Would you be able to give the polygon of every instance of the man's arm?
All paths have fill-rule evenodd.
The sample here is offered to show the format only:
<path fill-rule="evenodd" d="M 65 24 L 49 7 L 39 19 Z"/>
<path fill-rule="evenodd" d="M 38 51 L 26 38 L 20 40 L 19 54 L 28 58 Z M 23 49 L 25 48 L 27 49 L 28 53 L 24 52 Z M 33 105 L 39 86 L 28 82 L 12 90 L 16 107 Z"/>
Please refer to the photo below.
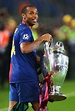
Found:
<path fill-rule="evenodd" d="M 41 37 L 37 39 L 33 42 L 24 42 L 20 44 L 20 48 L 22 53 L 27 53 L 32 52 L 35 48 L 36 50 L 36 48 L 40 43 L 48 41 L 53 38 L 52 37 L 51 35 L 47 33 L 47 34 L 42 35 Z"/>

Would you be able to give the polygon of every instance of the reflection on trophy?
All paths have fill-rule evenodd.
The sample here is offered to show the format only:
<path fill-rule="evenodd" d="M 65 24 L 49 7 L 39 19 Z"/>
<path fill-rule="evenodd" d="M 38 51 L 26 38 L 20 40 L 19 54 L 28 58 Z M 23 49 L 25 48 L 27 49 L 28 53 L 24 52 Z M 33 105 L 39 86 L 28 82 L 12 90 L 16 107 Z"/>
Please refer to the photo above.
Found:
<path fill-rule="evenodd" d="M 50 100 L 59 101 L 66 99 L 66 96 L 64 94 L 60 93 L 60 89 L 62 86 L 66 77 L 67 72 L 68 68 L 69 59 L 67 55 L 66 54 L 66 50 L 65 52 L 64 46 L 62 42 L 57 42 L 53 48 L 50 47 L 50 43 L 48 42 L 47 41 L 44 45 L 44 53 L 45 51 L 44 56 L 44 66 L 48 74 L 52 73 L 51 74 L 50 79 L 51 82 L 49 88 L 50 86 L 49 91 L 49 96 Z"/>

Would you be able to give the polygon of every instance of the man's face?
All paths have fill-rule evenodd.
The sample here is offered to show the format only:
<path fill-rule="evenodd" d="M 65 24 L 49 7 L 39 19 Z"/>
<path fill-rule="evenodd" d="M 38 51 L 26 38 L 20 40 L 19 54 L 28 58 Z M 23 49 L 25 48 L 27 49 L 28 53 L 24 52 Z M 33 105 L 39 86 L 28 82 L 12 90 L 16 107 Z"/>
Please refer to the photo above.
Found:
<path fill-rule="evenodd" d="M 38 12 L 36 8 L 34 7 L 27 7 L 26 13 L 25 16 L 25 23 L 30 26 L 36 25 L 34 24 L 37 22 L 38 18 Z"/>

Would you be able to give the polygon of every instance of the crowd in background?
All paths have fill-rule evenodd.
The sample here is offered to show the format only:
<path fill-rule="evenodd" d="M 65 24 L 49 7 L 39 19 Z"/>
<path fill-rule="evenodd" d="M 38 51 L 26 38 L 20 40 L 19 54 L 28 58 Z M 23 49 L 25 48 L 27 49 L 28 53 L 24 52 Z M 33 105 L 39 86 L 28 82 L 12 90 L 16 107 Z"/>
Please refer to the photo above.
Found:
<path fill-rule="evenodd" d="M 67 52 L 67 54 L 69 57 L 69 67 L 67 75 L 67 79 L 75 78 L 75 67 L 74 69 L 75 65 L 75 20 L 74 16 L 68 13 L 67 14 L 63 14 L 60 18 L 55 17 L 56 13 L 55 9 L 54 11 L 53 9 L 51 13 L 53 18 L 50 17 L 52 16 L 42 17 L 38 18 L 40 19 L 38 23 L 34 26 L 32 32 L 35 40 L 43 34 L 48 32 L 48 33 L 52 34 L 53 38 L 54 42 L 53 40 L 54 43 L 58 41 L 62 41 L 64 44 L 65 48 Z M 8 10 L 5 8 L 1 8 L 0 11 L 0 87 L 3 87 L 6 80 L 7 82 L 8 80 L 9 71 L 10 63 L 10 55 L 12 42 L 13 36 L 14 31 L 19 22 L 17 21 L 20 21 L 20 18 L 16 19 L 14 19 L 15 17 L 10 15 Z M 41 57 L 43 49 L 43 44 L 42 44 L 38 47 L 37 48 L 37 52 Z M 45 3 L 45 0 L 44 1 Z M 23 7 L 23 4 L 22 5 Z"/>
<path fill-rule="evenodd" d="M 67 54 L 69 57 L 69 66 L 67 76 L 68 79 L 73 78 L 75 78 L 75 47 L 74 49 L 75 45 L 75 18 L 74 18 L 69 14 L 67 14 L 63 16 L 62 19 L 62 25 L 59 27 L 55 27 L 54 31 L 53 29 L 53 34 L 56 42 L 57 41 L 62 41 L 64 44 L 65 48 L 67 52 Z"/>
<path fill-rule="evenodd" d="M 3 9 L 0 16 L 0 85 L 3 89 L 5 81 L 8 81 L 9 70 L 10 64 L 10 57 L 11 47 L 12 43 L 13 33 L 16 27 L 17 23 L 12 17 L 11 18 L 7 10 Z"/>

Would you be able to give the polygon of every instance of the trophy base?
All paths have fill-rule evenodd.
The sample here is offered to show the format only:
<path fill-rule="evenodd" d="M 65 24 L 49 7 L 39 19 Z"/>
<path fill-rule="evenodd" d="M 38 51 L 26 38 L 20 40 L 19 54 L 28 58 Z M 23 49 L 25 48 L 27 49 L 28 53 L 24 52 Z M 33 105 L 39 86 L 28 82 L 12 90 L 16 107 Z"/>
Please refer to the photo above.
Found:
<path fill-rule="evenodd" d="M 64 94 L 58 93 L 60 94 L 56 93 L 54 94 L 50 94 L 49 97 L 50 102 L 51 100 L 56 101 L 61 101 L 66 99 L 66 96 Z"/>

